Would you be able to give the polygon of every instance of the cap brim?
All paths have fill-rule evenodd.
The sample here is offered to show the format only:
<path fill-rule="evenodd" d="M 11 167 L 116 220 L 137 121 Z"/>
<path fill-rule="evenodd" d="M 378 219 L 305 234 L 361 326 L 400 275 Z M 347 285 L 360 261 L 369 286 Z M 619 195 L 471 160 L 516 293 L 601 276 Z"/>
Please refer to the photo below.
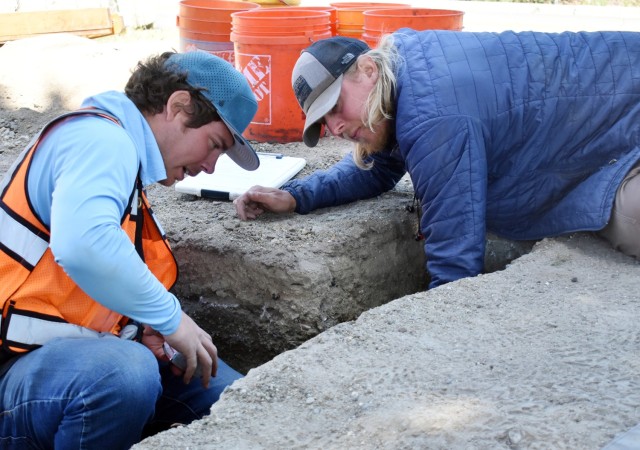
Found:
<path fill-rule="evenodd" d="M 249 171 L 253 171 L 259 168 L 260 162 L 259 158 L 255 151 L 247 141 L 221 116 L 223 121 L 231 133 L 234 139 L 233 145 L 229 148 L 225 152 L 229 158 L 242 168 Z"/>
<path fill-rule="evenodd" d="M 340 95 L 343 77 L 342 73 L 339 77 L 327 87 L 316 99 L 310 106 L 306 114 L 306 117 L 303 134 L 303 140 L 306 145 L 313 148 L 318 142 L 320 137 L 321 125 L 319 122 L 336 104 Z"/>

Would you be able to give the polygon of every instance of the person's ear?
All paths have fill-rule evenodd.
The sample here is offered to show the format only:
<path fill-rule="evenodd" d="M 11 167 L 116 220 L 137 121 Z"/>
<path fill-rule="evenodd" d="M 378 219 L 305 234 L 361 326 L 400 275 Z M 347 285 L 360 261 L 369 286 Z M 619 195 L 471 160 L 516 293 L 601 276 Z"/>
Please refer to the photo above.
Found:
<path fill-rule="evenodd" d="M 189 92 L 183 90 L 179 90 L 172 93 L 169 98 L 167 102 L 166 109 L 167 119 L 170 120 L 176 117 L 179 113 L 189 109 L 191 101 L 191 96 Z"/>
<path fill-rule="evenodd" d="M 374 82 L 378 76 L 378 67 L 374 60 L 370 56 L 366 55 L 362 55 L 362 56 L 358 58 L 357 62 L 358 66 L 358 70 L 367 78 L 373 78 Z"/>

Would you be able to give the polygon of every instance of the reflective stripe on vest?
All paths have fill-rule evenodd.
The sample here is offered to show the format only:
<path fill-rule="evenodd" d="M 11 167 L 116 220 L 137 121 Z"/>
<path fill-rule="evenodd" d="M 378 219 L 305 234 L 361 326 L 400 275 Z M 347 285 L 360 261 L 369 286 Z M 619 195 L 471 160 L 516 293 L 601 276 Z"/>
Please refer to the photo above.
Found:
<path fill-rule="evenodd" d="M 111 333 L 105 332 L 99 332 L 77 325 L 71 324 L 67 322 L 57 322 L 29 315 L 23 314 L 19 311 L 13 310 L 10 316 L 10 324 L 6 329 L 2 329 L 2 325 L 0 323 L 0 333 L 10 346 L 17 344 L 26 348 L 42 346 L 51 339 L 58 338 L 98 338 L 106 336 L 116 337 Z"/>
<path fill-rule="evenodd" d="M 15 219 L 7 212 L 2 208 L 0 208 L 0 245 L 3 246 L 5 251 L 10 251 L 13 255 L 14 259 L 19 260 L 24 265 L 29 265 L 25 268 L 31 270 L 41 258 L 48 247 L 48 241 L 32 231 L 26 226 Z"/>

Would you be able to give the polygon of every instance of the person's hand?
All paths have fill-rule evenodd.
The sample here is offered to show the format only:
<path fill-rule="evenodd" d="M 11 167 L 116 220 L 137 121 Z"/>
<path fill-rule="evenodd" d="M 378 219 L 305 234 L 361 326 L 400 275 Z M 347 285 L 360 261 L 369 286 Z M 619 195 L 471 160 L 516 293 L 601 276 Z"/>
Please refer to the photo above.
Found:
<path fill-rule="evenodd" d="M 202 369 L 202 383 L 205 388 L 208 388 L 210 376 L 215 376 L 217 372 L 217 349 L 213 343 L 211 336 L 199 327 L 189 316 L 182 312 L 182 318 L 178 329 L 172 334 L 164 336 L 164 340 L 172 347 L 183 354 L 187 362 L 187 366 L 184 372 L 183 379 L 186 384 L 190 382 L 198 363 L 199 363 Z"/>
<path fill-rule="evenodd" d="M 277 213 L 289 213 L 294 211 L 296 206 L 296 202 L 293 196 L 286 191 L 274 188 L 259 186 L 253 186 L 247 191 L 235 200 L 234 202 L 238 216 L 243 220 L 255 219 L 266 211 Z"/>
<path fill-rule="evenodd" d="M 167 357 L 163 348 L 163 345 L 165 341 L 163 336 L 158 332 L 153 329 L 148 325 L 144 325 L 141 340 L 143 345 L 150 349 L 157 359 L 163 361 L 168 361 L 168 357 Z"/>
<path fill-rule="evenodd" d="M 169 362 L 169 358 L 164 348 L 165 340 L 163 336 L 148 325 L 144 325 L 141 341 L 143 345 L 150 349 L 156 358 L 161 361 Z M 183 374 L 182 370 L 171 364 L 170 369 L 174 375 L 179 376 Z"/>

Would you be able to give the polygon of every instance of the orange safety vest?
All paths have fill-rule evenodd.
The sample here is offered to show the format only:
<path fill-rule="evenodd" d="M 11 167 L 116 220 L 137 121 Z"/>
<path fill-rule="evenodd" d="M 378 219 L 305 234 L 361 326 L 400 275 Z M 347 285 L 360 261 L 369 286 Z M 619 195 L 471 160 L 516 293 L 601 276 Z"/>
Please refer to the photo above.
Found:
<path fill-rule="evenodd" d="M 0 326 L 0 347 L 5 355 L 27 352 L 42 345 L 54 337 L 97 337 L 106 334 L 117 335 L 129 319 L 95 301 L 82 291 L 55 261 L 49 246 L 50 231 L 37 217 L 32 210 L 27 191 L 27 176 L 33 156 L 43 136 L 56 124 L 67 118 L 79 115 L 94 114 L 121 125 L 117 119 L 104 111 L 93 109 L 81 109 L 58 117 L 48 123 L 28 145 L 6 175 L 0 187 L 0 304 L 2 311 Z M 175 284 L 178 274 L 177 264 L 160 224 L 156 221 L 143 189 L 139 172 L 130 197 L 129 204 L 121 220 L 121 226 L 135 246 L 138 253 L 157 279 L 169 290 Z"/>

